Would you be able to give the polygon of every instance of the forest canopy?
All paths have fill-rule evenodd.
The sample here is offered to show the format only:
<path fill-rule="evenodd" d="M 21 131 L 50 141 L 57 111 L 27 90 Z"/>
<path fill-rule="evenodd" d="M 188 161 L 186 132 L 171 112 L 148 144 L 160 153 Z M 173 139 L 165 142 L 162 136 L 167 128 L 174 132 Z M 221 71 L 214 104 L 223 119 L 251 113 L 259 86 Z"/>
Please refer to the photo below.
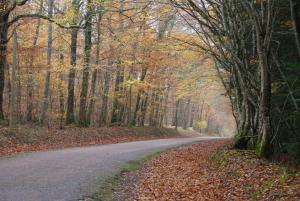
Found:
<path fill-rule="evenodd" d="M 142 126 L 146 125 L 158 127 L 167 126 L 190 128 L 206 133 L 213 133 L 221 135 L 233 134 L 236 129 L 235 147 L 255 149 L 260 156 L 270 156 L 277 153 L 287 153 L 296 157 L 300 155 L 300 114 L 299 110 L 300 92 L 300 3 L 296 0 L 161 0 L 150 1 L 124 0 L 72 0 L 56 1 L 30 0 L 13 1 L 5 0 L 1 2 L 0 21 L 0 120 L 8 120 L 10 127 L 23 123 L 33 123 L 49 127 L 73 125 L 81 127 L 122 125 L 131 126 Z"/>
<path fill-rule="evenodd" d="M 209 55 L 196 47 L 190 45 L 188 41 L 202 41 L 178 14 L 178 10 L 169 1 L 89 0 L 66 0 L 62 1 L 48 0 L 35 0 L 33 1 L 6 1 L 2 3 L 4 9 L 1 15 L 2 32 L 1 39 L 3 48 L 0 66 L 1 70 L 1 82 L 0 117 L 5 125 L 7 119 L 11 127 L 21 124 L 35 124 L 43 126 L 63 128 L 70 125 L 82 127 L 115 126 L 121 125 L 128 126 L 142 126 L 146 125 L 158 127 L 166 126 L 181 127 L 187 129 L 192 127 L 200 132 L 215 133 L 219 135 L 232 135 L 235 129 L 235 123 L 233 118 L 229 101 L 224 95 L 224 90 Z"/>

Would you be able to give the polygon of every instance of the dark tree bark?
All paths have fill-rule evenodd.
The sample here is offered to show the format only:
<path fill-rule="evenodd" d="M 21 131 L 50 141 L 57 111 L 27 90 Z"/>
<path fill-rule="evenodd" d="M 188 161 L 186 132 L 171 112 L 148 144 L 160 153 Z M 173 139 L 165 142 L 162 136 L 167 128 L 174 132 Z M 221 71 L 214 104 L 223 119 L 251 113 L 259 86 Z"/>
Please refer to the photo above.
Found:
<path fill-rule="evenodd" d="M 99 126 L 102 126 L 106 124 L 107 123 L 108 105 L 108 97 L 110 81 L 110 73 L 107 68 L 104 74 L 103 92 L 102 99 L 101 109 L 99 121 Z M 108 65 L 110 67 L 112 66 L 112 62 L 111 58 L 109 58 Z M 111 50 L 112 52 L 112 49 Z"/>
<path fill-rule="evenodd" d="M 27 102 L 26 120 L 30 122 L 31 121 L 33 120 L 33 104 L 34 86 L 33 68 L 34 64 L 34 55 L 32 54 L 30 58 L 30 65 L 28 74 L 27 93 L 28 93 Z M 40 32 L 41 20 L 39 17 L 37 24 L 35 32 L 35 35 L 33 41 L 32 46 L 34 49 L 37 45 Z M 39 13 L 42 13 L 43 5 L 43 1 L 41 1 L 40 4 Z"/>
<path fill-rule="evenodd" d="M 180 100 L 177 100 L 176 102 L 175 109 L 174 124 L 176 131 L 178 128 L 178 113 L 180 104 Z"/>
<path fill-rule="evenodd" d="M 122 93 L 123 91 L 123 85 L 122 87 L 124 80 L 124 71 L 123 66 L 122 68 L 119 60 L 119 64 L 117 67 L 117 71 L 115 85 L 113 101 L 112 116 L 111 123 L 120 123 L 124 110 L 124 106 L 120 101 L 124 94 Z"/>
<path fill-rule="evenodd" d="M 190 112 L 190 106 L 191 98 L 188 98 L 187 104 L 186 104 L 184 108 L 185 108 L 184 115 L 183 125 L 183 129 L 187 129 L 189 124 Z"/>
<path fill-rule="evenodd" d="M 109 48 L 109 55 L 107 61 L 107 65 L 105 70 L 103 80 L 104 78 L 103 88 L 102 92 L 103 92 L 101 99 L 102 100 L 101 107 L 100 115 L 99 120 L 99 126 L 102 126 L 106 124 L 107 123 L 108 115 L 108 98 L 110 86 L 110 69 L 111 69 L 113 65 L 114 49 L 112 45 L 110 45 Z M 111 30 L 112 28 L 112 18 L 110 15 L 107 20 L 108 20 L 108 24 Z M 110 37 L 112 37 L 112 33 L 110 31 Z"/>
<path fill-rule="evenodd" d="M 77 55 L 77 44 L 78 32 L 78 28 L 73 28 L 71 31 L 71 36 L 70 55 L 70 59 L 71 57 L 70 64 L 71 68 L 70 69 L 68 77 L 68 86 L 67 105 L 66 122 L 67 124 L 71 124 L 75 122 L 74 107 L 74 100 L 75 92 L 74 94 L 75 82 L 76 71 Z M 72 26 L 77 24 L 77 13 L 78 15 L 80 5 L 79 4 L 80 0 L 73 0 L 72 3 L 72 9 L 75 15 L 75 16 L 72 22 Z"/>
<path fill-rule="evenodd" d="M 59 104 L 60 120 L 60 129 L 63 129 L 64 125 L 64 118 L 65 108 L 65 104 L 64 93 L 63 84 L 62 84 L 64 79 L 62 78 L 64 77 L 63 74 L 62 70 L 59 74 L 59 79 L 60 79 L 58 87 L 59 91 Z M 59 59 L 60 69 L 63 65 L 63 62 L 64 58 L 63 54 L 59 51 Z"/>
<path fill-rule="evenodd" d="M 101 33 L 100 22 L 101 24 L 102 14 L 100 13 L 98 14 L 97 29 L 97 36 L 96 53 L 96 59 L 95 66 L 96 64 L 94 71 L 93 69 L 92 80 L 90 96 L 90 100 L 88 114 L 88 121 L 90 125 L 91 123 L 91 117 L 94 109 L 95 99 L 96 86 L 98 71 L 99 73 L 98 69 L 100 62 L 100 49 L 101 37 Z"/>
<path fill-rule="evenodd" d="M 125 70 L 121 60 L 118 59 L 117 64 L 116 74 L 115 85 L 112 110 L 112 114 L 111 123 L 121 123 L 122 118 L 124 111 L 124 105 L 125 104 L 121 103 L 120 99 L 124 98 L 124 85 L 123 87 L 124 79 L 124 70 Z M 124 30 L 123 14 L 124 10 L 125 0 L 119 0 L 120 5 L 119 12 L 119 25 L 118 32 L 122 33 Z M 118 49 L 122 48 L 119 45 Z"/>
<path fill-rule="evenodd" d="M 44 124 L 45 116 L 46 118 L 46 113 L 48 109 L 50 92 L 50 85 L 51 67 L 52 48 L 52 44 L 53 42 L 52 37 L 53 27 L 51 22 L 48 22 L 48 35 L 47 54 L 47 70 L 45 78 L 44 95 L 41 108 L 39 119 L 39 123 L 42 124 Z M 51 18 L 53 17 L 53 14 L 54 0 L 48 0 L 48 17 Z"/>
<path fill-rule="evenodd" d="M 13 24 L 11 22 L 9 25 L 9 18 L 10 14 L 17 6 L 21 6 L 25 4 L 28 0 L 22 0 L 18 1 L 14 0 L 1 0 L 0 23 L 0 120 L 4 120 L 3 101 L 3 96 L 5 80 L 5 70 L 7 63 L 7 57 L 6 59 L 7 53 L 8 33 L 9 26 Z"/>
<path fill-rule="evenodd" d="M 18 61 L 17 50 L 17 34 L 16 30 L 14 30 L 13 35 L 13 63 L 11 67 L 11 80 L 10 78 L 11 85 L 10 96 L 9 115 L 9 128 L 12 130 L 14 127 L 16 123 L 16 99 L 17 91 L 16 82 L 17 76 L 16 74 Z"/>
<path fill-rule="evenodd" d="M 300 4 L 298 0 L 290 0 L 291 14 L 291 18 L 293 22 L 294 31 L 296 44 L 298 53 L 298 58 L 300 61 L 300 15 L 299 17 Z"/>
<path fill-rule="evenodd" d="M 71 68 L 69 72 L 68 79 L 68 88 L 67 107 L 66 122 L 67 124 L 71 124 L 74 123 L 75 119 L 74 110 L 74 98 L 75 94 L 74 90 L 75 86 L 76 67 L 77 55 L 76 57 L 77 51 L 77 43 L 78 29 L 73 29 L 71 33 L 71 58 L 70 65 L 71 63 Z"/>
<path fill-rule="evenodd" d="M 6 59 L 7 53 L 7 39 L 8 31 L 8 22 L 10 11 L 6 11 L 8 12 L 0 13 L 0 120 L 4 120 L 3 101 L 4 84 L 5 78 L 5 70 L 7 63 L 7 57 Z"/>
<path fill-rule="evenodd" d="M 141 104 L 140 109 L 141 107 L 140 112 L 140 114 L 138 120 L 138 126 L 144 126 L 145 122 L 146 113 L 148 104 L 148 95 L 145 91 L 142 95 L 142 101 L 140 102 Z"/>
<path fill-rule="evenodd" d="M 135 107 L 135 108 L 132 120 L 132 125 L 136 125 L 137 117 L 137 115 L 139 111 L 141 108 L 142 103 L 140 102 L 142 101 L 141 96 L 144 92 L 142 91 L 144 90 L 139 90 L 138 93 L 136 102 Z M 147 67 L 143 67 L 141 74 L 140 82 L 141 81 L 142 83 L 145 79 L 147 72 Z"/>
<path fill-rule="evenodd" d="M 270 141 L 272 132 L 270 119 L 271 101 L 271 79 L 270 70 L 268 62 L 267 49 L 262 44 L 262 40 L 259 35 L 258 38 L 258 43 L 257 45 L 260 64 L 261 76 L 261 100 L 260 104 L 261 126 L 261 133 L 260 140 L 258 146 L 258 151 L 259 155 L 264 156 L 265 156 L 269 155 L 270 147 Z M 259 31 L 258 34 L 260 34 Z"/>
<path fill-rule="evenodd" d="M 88 125 L 87 118 L 87 110 L 86 112 L 87 106 L 87 98 L 89 83 L 89 75 L 90 59 L 92 44 L 92 23 L 93 11 L 92 4 L 91 0 L 87 0 L 87 12 L 85 18 L 85 38 L 84 59 L 84 65 L 83 70 L 82 81 L 80 99 L 79 118 L 79 122 L 78 122 L 80 126 L 86 126 Z"/>

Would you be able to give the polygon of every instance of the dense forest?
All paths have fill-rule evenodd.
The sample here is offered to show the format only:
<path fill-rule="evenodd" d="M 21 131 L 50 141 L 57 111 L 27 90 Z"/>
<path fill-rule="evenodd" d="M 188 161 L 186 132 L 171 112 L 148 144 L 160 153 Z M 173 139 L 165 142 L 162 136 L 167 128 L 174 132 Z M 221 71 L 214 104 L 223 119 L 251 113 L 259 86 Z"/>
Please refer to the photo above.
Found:
<path fill-rule="evenodd" d="M 222 134 L 234 132 L 234 123 L 237 127 L 235 147 L 255 149 L 260 156 L 268 156 L 279 153 L 288 153 L 296 157 L 300 155 L 300 113 L 299 109 L 300 95 L 300 3 L 296 0 L 156 0 L 152 1 L 124 0 L 66 0 L 62 1 L 46 0 L 1 0 L 0 23 L 0 118 L 5 126 L 6 121 L 12 129 L 18 124 L 37 124 L 43 126 L 64 128 L 69 125 L 81 127 L 96 126 L 142 126 L 147 125 L 156 127 L 169 126 L 187 128 L 191 127 L 201 132 Z"/>
<path fill-rule="evenodd" d="M 299 133 L 300 125 L 299 100 L 300 92 L 299 80 L 300 72 L 300 3 L 295 0 L 256 0 L 252 1 L 244 0 L 230 0 L 226 1 L 220 0 L 196 0 L 198 1 L 189 0 L 185 1 L 172 1 L 181 11 L 188 22 L 202 40 L 200 44 L 189 42 L 208 52 L 209 52 L 224 86 L 233 108 L 238 130 L 237 139 L 235 144 L 236 148 L 255 148 L 260 156 L 268 156 L 278 153 L 289 153 L 299 158 L 300 152 L 300 137 Z"/>
<path fill-rule="evenodd" d="M 169 2 L 116 0 L 116 1 L 91 0 L 87 1 L 82 0 L 50 1 L 2 1 L 1 25 L 2 56 L 1 61 L 1 81 L 0 118 L 5 126 L 9 121 L 10 129 L 22 124 L 32 124 L 47 127 L 58 127 L 63 128 L 71 126 L 83 127 L 124 126 L 142 126 L 147 125 L 156 127 L 169 126 L 187 128 L 194 127 L 197 131 L 221 134 L 231 134 L 234 129 L 234 121 L 231 114 L 229 101 L 223 95 L 224 91 L 209 56 L 183 42 L 191 39 L 200 40 L 177 14 L 177 10 Z"/>

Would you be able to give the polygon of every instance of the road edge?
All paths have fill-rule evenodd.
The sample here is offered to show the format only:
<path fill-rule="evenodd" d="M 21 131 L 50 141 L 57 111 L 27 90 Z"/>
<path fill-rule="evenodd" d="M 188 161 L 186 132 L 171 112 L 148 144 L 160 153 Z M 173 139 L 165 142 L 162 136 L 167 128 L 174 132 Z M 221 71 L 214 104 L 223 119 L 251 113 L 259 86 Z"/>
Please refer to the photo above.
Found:
<path fill-rule="evenodd" d="M 141 156 L 139 159 L 130 161 L 123 166 L 119 172 L 111 176 L 108 176 L 105 181 L 103 186 L 92 196 L 80 198 L 79 201 L 110 201 L 114 199 L 114 193 L 121 189 L 118 189 L 121 187 L 122 181 L 126 176 L 127 174 L 136 172 L 140 170 L 140 169 L 146 162 L 163 153 L 179 149 L 181 147 L 186 146 L 197 143 L 198 142 L 191 142 L 193 143 L 188 143 L 183 145 L 179 145 L 174 147 L 164 148 L 160 148 Z"/>

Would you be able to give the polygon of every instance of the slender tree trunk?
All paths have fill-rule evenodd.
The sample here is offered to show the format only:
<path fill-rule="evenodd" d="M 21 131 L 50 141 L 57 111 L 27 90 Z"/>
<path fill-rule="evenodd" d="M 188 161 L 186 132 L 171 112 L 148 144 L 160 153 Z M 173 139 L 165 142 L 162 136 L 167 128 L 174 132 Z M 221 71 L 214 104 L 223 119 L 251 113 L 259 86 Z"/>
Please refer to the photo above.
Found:
<path fill-rule="evenodd" d="M 16 103 L 16 89 L 17 91 L 16 84 L 16 70 L 18 62 L 17 59 L 17 35 L 16 30 L 14 30 L 13 35 L 13 62 L 11 70 L 11 92 L 10 99 L 9 124 L 9 128 L 12 129 L 14 128 L 16 121 L 16 107 L 15 109 Z"/>
<path fill-rule="evenodd" d="M 258 138 L 260 139 L 258 143 L 258 154 L 261 156 L 266 156 L 269 154 L 270 148 L 270 138 L 272 130 L 271 129 L 270 115 L 271 101 L 271 81 L 270 68 L 269 70 L 267 51 L 263 44 L 262 39 L 260 35 L 258 35 L 257 38 L 257 45 L 258 51 L 259 61 L 261 76 L 261 93 L 260 104 L 261 126 L 261 136 Z"/>
<path fill-rule="evenodd" d="M 65 107 L 64 102 L 65 104 L 64 93 L 63 84 L 64 78 L 62 70 L 63 62 L 64 58 L 63 54 L 59 52 L 59 57 L 60 69 L 61 69 L 59 75 L 59 84 L 58 88 L 59 92 L 59 102 L 60 108 L 59 106 L 60 120 L 60 129 L 63 129 L 64 125 Z"/>
<path fill-rule="evenodd" d="M 164 121 L 164 120 L 167 116 L 168 103 L 169 99 L 170 87 L 168 86 L 165 92 L 164 101 L 162 108 L 161 116 L 160 118 L 159 127 L 163 127 Z M 167 121 L 166 119 L 166 123 L 167 125 Z"/>
<path fill-rule="evenodd" d="M 113 101 L 112 115 L 111 122 L 112 123 L 120 123 L 123 115 L 124 109 L 124 105 L 125 104 L 121 103 L 120 99 L 124 97 L 124 90 L 123 86 L 124 80 L 124 71 L 125 69 L 120 59 L 118 59 L 117 64 L 115 86 Z M 120 5 L 119 12 L 119 25 L 118 32 L 121 33 L 124 31 L 124 27 L 123 16 L 125 0 L 119 0 Z M 122 48 L 119 45 L 118 50 Z M 120 53 L 122 52 L 120 51 L 119 51 Z"/>
<path fill-rule="evenodd" d="M 127 120 L 126 125 L 130 125 L 132 121 L 132 114 L 131 110 L 132 106 L 132 86 L 133 88 L 132 84 L 130 84 L 129 88 L 129 92 L 128 96 L 129 96 L 128 100 L 129 98 L 128 103 L 127 109 L 127 113 L 126 117 L 127 115 Z"/>
<path fill-rule="evenodd" d="M 157 91 L 155 87 L 152 91 L 150 106 L 149 120 L 149 124 L 150 126 L 154 126 L 155 124 L 154 119 L 157 99 Z"/>
<path fill-rule="evenodd" d="M 178 100 L 176 101 L 175 110 L 175 115 L 174 119 L 175 121 L 174 122 L 175 130 L 178 130 L 178 114 L 180 102 L 180 100 Z"/>
<path fill-rule="evenodd" d="M 159 127 L 160 115 L 162 111 L 162 106 L 163 100 L 164 96 L 163 98 L 163 93 L 161 89 L 159 89 L 157 97 L 157 103 L 155 108 L 154 117 L 154 125 L 152 125 L 157 127 L 158 125 Z"/>
<path fill-rule="evenodd" d="M 191 111 L 191 116 L 190 118 L 189 127 L 191 127 L 192 129 L 194 121 L 194 116 L 196 111 L 195 110 L 195 106 L 196 105 L 192 104 Z"/>
<path fill-rule="evenodd" d="M 104 74 L 103 92 L 102 98 L 102 102 L 100 115 L 99 122 L 99 126 L 101 126 L 107 123 L 108 103 L 108 97 L 110 81 L 110 73 L 107 68 Z M 111 59 L 109 59 L 108 63 L 111 68 L 112 63 Z"/>
<path fill-rule="evenodd" d="M 68 77 L 68 88 L 67 107 L 66 122 L 67 124 L 71 124 L 74 123 L 75 119 L 74 110 L 74 101 L 75 91 L 74 93 L 75 87 L 76 66 L 77 56 L 77 43 L 78 29 L 73 29 L 71 35 L 71 59 L 70 64 L 71 66 Z"/>
<path fill-rule="evenodd" d="M 45 80 L 44 94 L 42 106 L 40 114 L 39 121 L 40 124 L 44 124 L 44 122 L 49 103 L 50 85 L 51 67 L 52 46 L 52 33 L 53 27 L 51 22 L 49 22 L 48 25 L 48 38 L 47 57 L 47 70 Z M 51 18 L 53 17 L 53 12 L 54 0 L 48 0 L 48 17 Z"/>
<path fill-rule="evenodd" d="M 189 98 L 188 101 L 187 105 L 185 107 L 184 122 L 183 129 L 187 129 L 188 127 L 190 115 L 190 106 L 191 98 Z"/>
<path fill-rule="evenodd" d="M 85 25 L 85 38 L 84 59 L 84 63 L 82 81 L 81 91 L 80 98 L 79 119 L 79 125 L 82 126 L 86 126 L 88 125 L 87 118 L 87 110 L 86 112 L 87 103 L 86 105 L 87 99 L 89 80 L 89 71 L 90 59 L 92 44 L 92 15 L 93 17 L 92 5 L 91 0 L 87 0 L 87 11 L 85 19 L 86 20 Z"/>
<path fill-rule="evenodd" d="M 34 62 L 34 57 L 33 53 L 31 53 L 30 60 L 30 65 L 28 74 L 27 95 L 27 103 L 26 120 L 29 121 L 29 122 L 33 120 L 33 104 L 34 86 L 33 68 Z M 39 17 L 37 24 L 35 32 L 35 35 L 33 41 L 32 46 L 34 49 L 37 45 L 40 31 L 41 20 Z M 39 11 L 37 12 L 41 13 L 43 8 L 43 1 L 41 1 Z"/>
<path fill-rule="evenodd" d="M 96 59 L 95 66 L 96 64 L 94 71 L 93 69 L 92 79 L 90 99 L 88 114 L 88 119 L 89 125 L 91 122 L 91 117 L 94 109 L 95 99 L 96 86 L 98 71 L 99 73 L 98 69 L 100 62 L 100 51 L 101 35 L 101 31 L 100 26 L 102 15 L 101 13 L 98 14 L 97 29 L 97 38 L 96 55 Z"/>
<path fill-rule="evenodd" d="M 70 55 L 70 59 L 71 57 L 70 63 L 71 69 L 70 67 L 68 78 L 68 87 L 67 104 L 66 123 L 71 124 L 75 122 L 74 107 L 74 101 L 75 91 L 74 93 L 75 85 L 76 68 L 77 56 L 77 46 L 78 30 L 77 28 L 73 28 L 71 32 L 71 36 Z M 77 0 L 73 0 L 72 3 L 72 9 L 75 15 L 79 14 L 78 13 L 79 7 L 79 1 Z M 77 15 L 73 20 L 72 24 L 75 25 L 77 22 Z"/>
<path fill-rule="evenodd" d="M 122 85 L 124 81 L 124 71 L 123 67 L 121 67 L 120 61 L 117 69 L 116 77 L 114 94 L 113 101 L 112 116 L 111 123 L 119 123 L 121 120 L 122 113 L 124 109 L 124 105 L 121 103 L 120 102 L 120 98 L 123 96 L 122 91 L 123 93 L 122 86 Z"/>
<path fill-rule="evenodd" d="M 0 12 L 0 120 L 3 120 L 4 118 L 3 103 L 3 98 L 5 79 L 5 70 L 7 63 L 7 57 L 6 59 L 7 53 L 7 46 L 8 24 L 8 20 L 10 12 L 9 12 L 2 14 Z"/>
<path fill-rule="evenodd" d="M 143 101 L 141 103 L 141 112 L 140 117 L 139 126 L 144 126 L 145 122 L 146 113 L 148 104 L 148 96 L 147 92 L 144 92 L 143 97 Z"/>
<path fill-rule="evenodd" d="M 111 43 L 109 47 L 109 54 L 107 62 L 107 66 L 105 70 L 104 75 L 103 92 L 101 99 L 102 99 L 101 109 L 100 113 L 99 122 L 99 126 L 101 126 L 107 123 L 108 115 L 108 100 L 110 84 L 110 74 L 109 70 L 110 70 L 113 64 L 114 50 L 114 49 Z M 112 29 L 112 18 L 110 15 L 108 18 L 108 23 L 111 29 Z M 110 31 L 110 37 L 112 37 L 112 33 Z"/>
<path fill-rule="evenodd" d="M 290 4 L 291 16 L 293 23 L 295 37 L 297 48 L 299 58 L 298 56 L 299 61 L 300 59 L 300 21 L 299 16 L 300 4 L 298 0 L 290 0 Z"/>
<path fill-rule="evenodd" d="M 141 105 L 141 95 L 144 91 L 143 90 L 139 90 L 138 93 L 136 102 L 135 107 L 135 109 L 132 120 L 132 125 L 136 125 L 137 117 L 138 111 L 142 108 L 140 107 Z M 140 82 L 143 82 L 145 79 L 147 72 L 147 67 L 144 67 L 142 70 L 141 75 Z"/>

